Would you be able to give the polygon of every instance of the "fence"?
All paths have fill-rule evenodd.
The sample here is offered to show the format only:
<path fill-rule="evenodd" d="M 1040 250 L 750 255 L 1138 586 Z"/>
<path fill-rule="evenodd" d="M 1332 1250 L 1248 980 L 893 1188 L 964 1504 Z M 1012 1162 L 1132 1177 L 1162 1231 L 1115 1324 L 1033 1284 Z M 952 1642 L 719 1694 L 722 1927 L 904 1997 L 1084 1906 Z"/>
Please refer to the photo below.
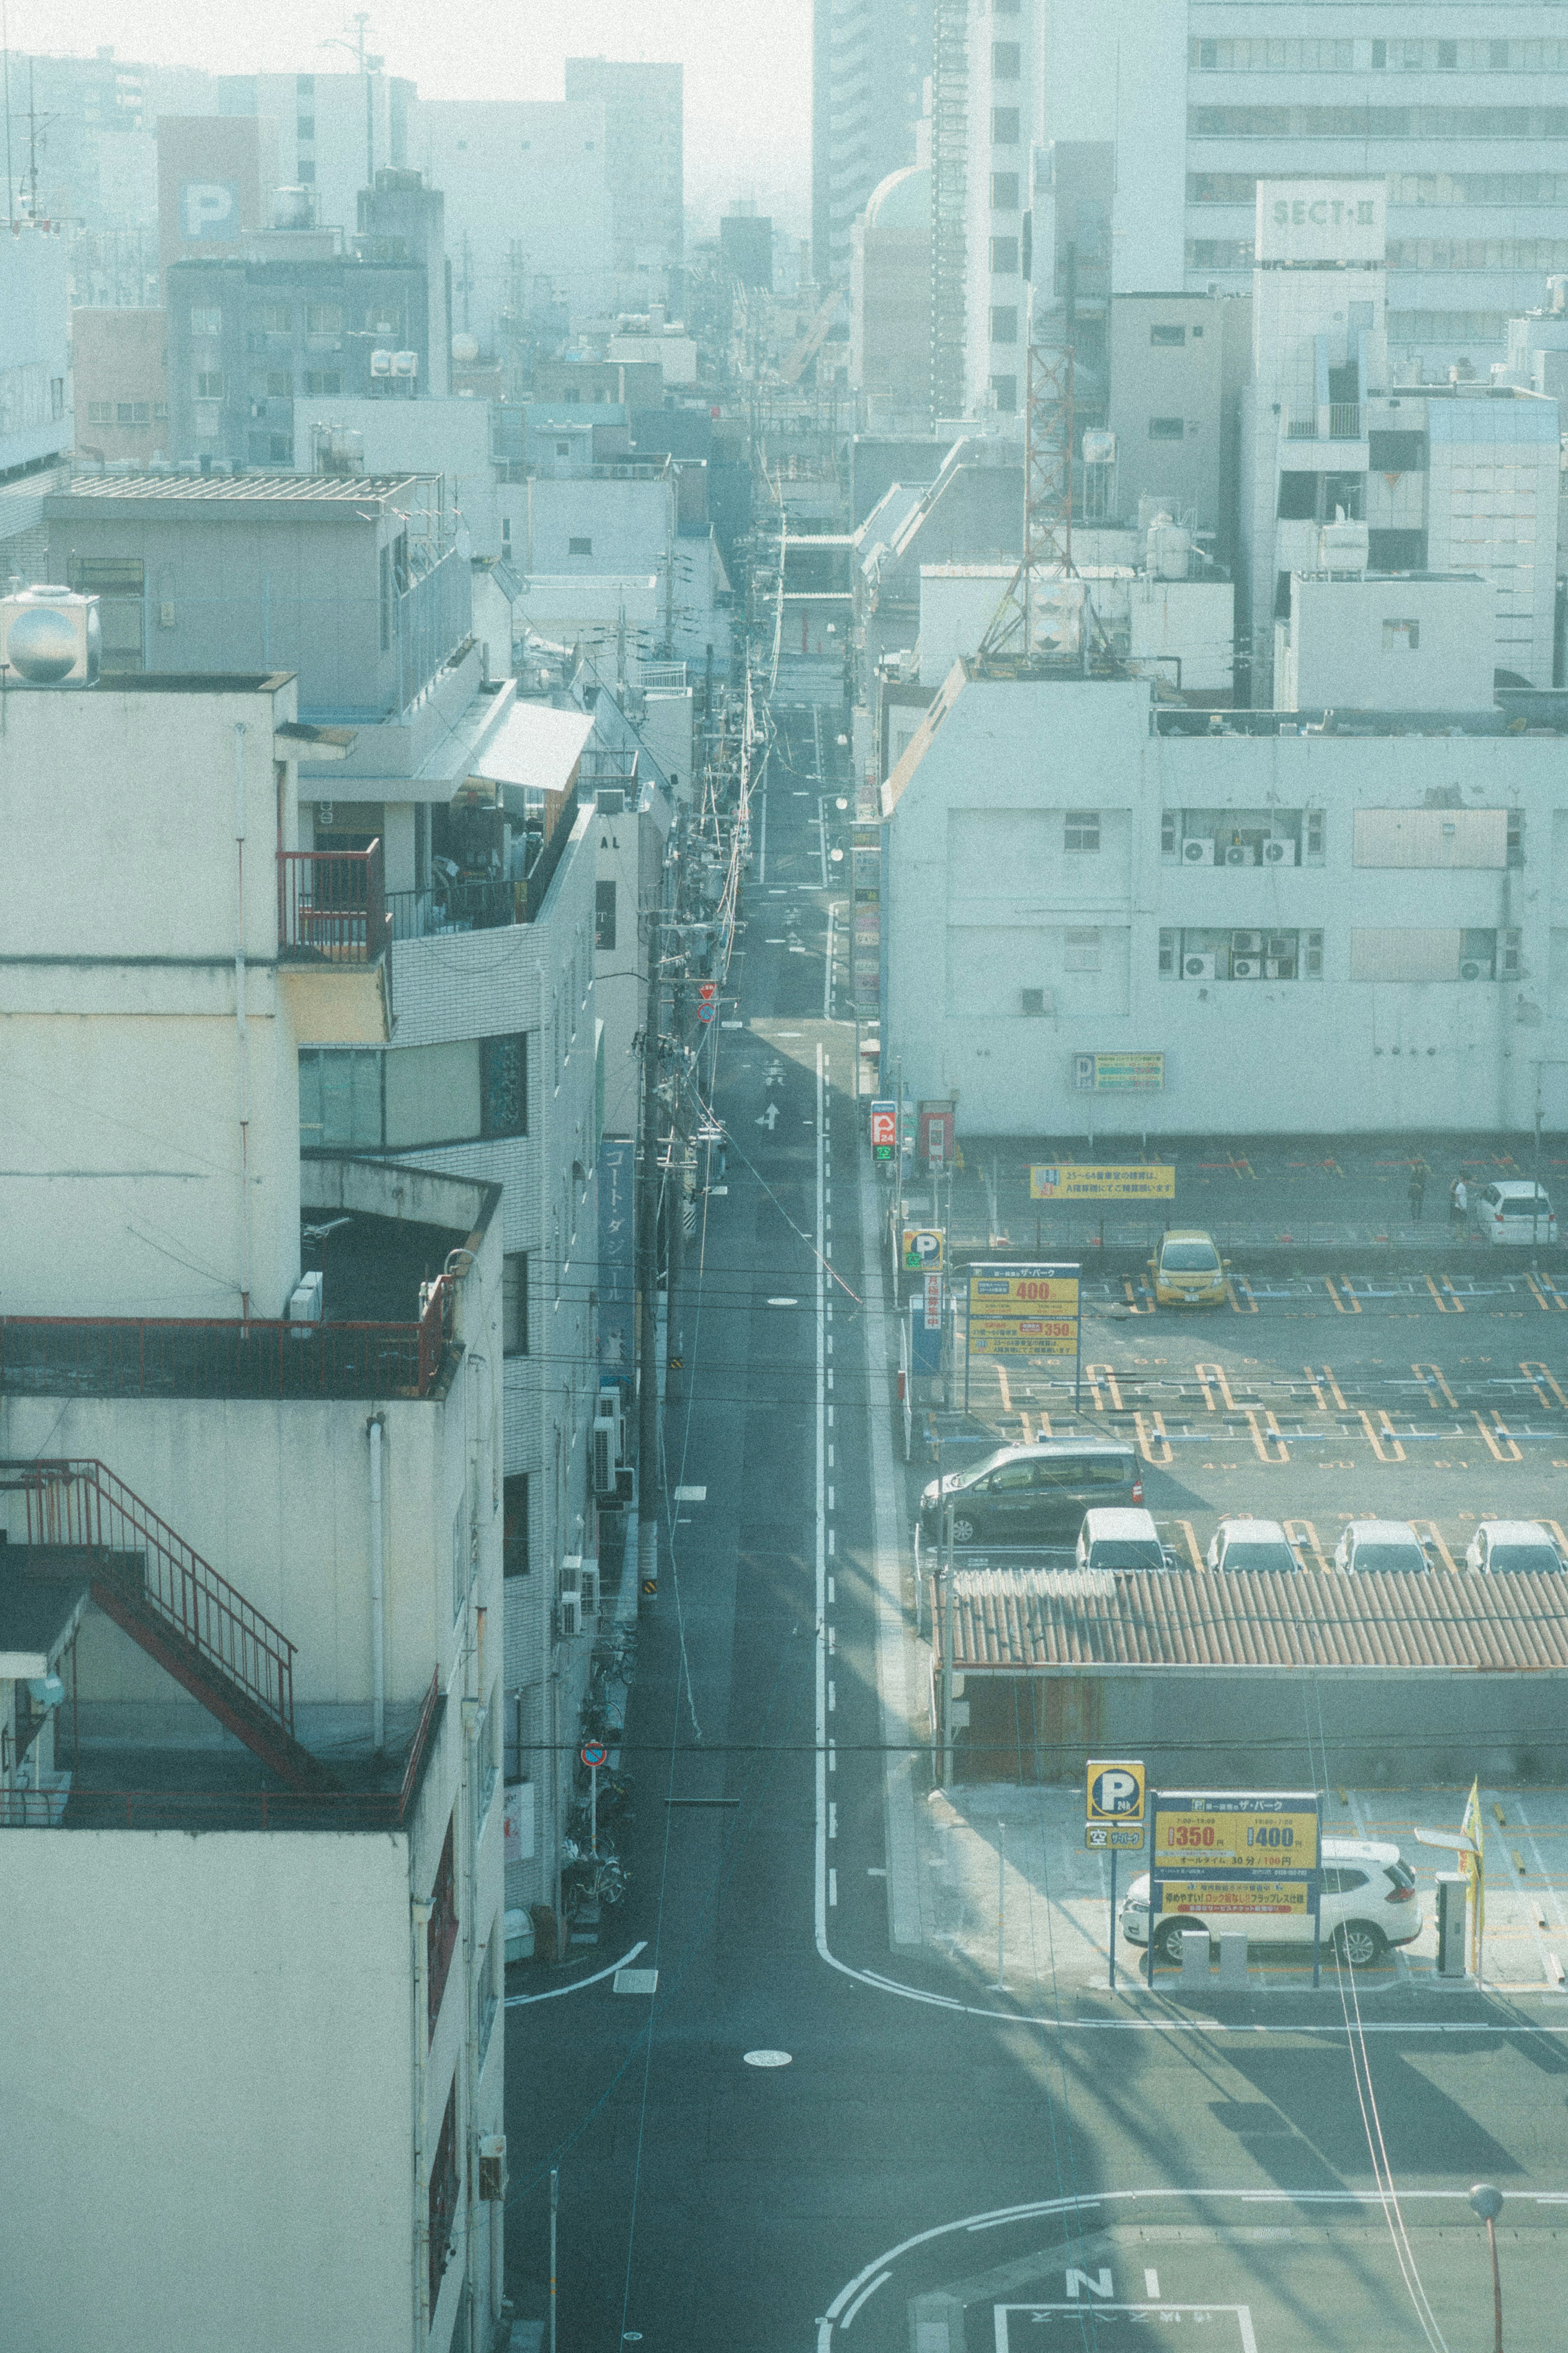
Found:
<path fill-rule="evenodd" d="M 279 952 L 281 957 L 360 965 L 376 962 L 387 940 L 387 914 L 382 841 L 377 838 L 365 851 L 278 851 Z"/>

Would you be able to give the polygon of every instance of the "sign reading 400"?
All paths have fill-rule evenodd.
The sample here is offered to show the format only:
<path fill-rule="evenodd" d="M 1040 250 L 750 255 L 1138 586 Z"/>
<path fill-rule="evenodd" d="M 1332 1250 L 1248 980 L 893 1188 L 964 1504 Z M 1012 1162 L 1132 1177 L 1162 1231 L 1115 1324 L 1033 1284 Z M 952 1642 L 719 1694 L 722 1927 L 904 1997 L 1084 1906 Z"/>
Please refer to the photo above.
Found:
<path fill-rule="evenodd" d="M 1319 1801 L 1315 1792 L 1222 1793 L 1162 1790 L 1155 1800 L 1153 1851 L 1155 1867 L 1196 1866 L 1204 1871 L 1315 1871 L 1320 1865 Z"/>

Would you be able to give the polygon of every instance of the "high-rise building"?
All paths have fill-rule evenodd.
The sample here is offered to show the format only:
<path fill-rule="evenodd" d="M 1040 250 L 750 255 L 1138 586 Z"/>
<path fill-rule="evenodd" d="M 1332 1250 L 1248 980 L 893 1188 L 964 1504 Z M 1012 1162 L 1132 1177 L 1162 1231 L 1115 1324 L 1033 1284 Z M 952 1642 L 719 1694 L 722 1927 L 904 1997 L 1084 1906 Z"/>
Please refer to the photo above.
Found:
<path fill-rule="evenodd" d="M 595 58 L 569 58 L 565 63 L 565 100 L 603 105 L 605 116 L 607 174 L 611 196 L 614 264 L 621 295 L 636 308 L 636 289 L 624 281 L 680 266 L 684 251 L 683 68 L 679 64 L 639 63 Z M 664 288 L 655 288 L 655 299 L 664 299 Z"/>
<path fill-rule="evenodd" d="M 367 58 L 362 69 L 343 72 L 248 75 L 223 78 L 219 84 L 219 110 L 225 115 L 265 117 L 276 123 L 282 183 L 310 187 L 317 224 L 347 231 L 353 227 L 359 190 L 373 185 L 382 168 L 401 166 L 407 159 L 407 128 L 415 85 L 385 72 L 382 60 Z"/>
<path fill-rule="evenodd" d="M 814 0 L 812 253 L 814 275 L 821 285 L 849 282 L 853 224 L 879 184 L 891 173 L 916 162 L 916 126 L 921 118 L 923 85 L 931 68 L 931 0 Z"/>

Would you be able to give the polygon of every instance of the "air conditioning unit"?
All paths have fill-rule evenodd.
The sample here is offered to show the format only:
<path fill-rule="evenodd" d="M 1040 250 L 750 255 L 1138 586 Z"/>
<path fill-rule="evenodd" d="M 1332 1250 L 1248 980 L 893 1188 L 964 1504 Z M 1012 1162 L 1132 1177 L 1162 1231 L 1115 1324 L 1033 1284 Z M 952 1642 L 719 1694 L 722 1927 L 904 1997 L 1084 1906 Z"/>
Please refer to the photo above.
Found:
<path fill-rule="evenodd" d="M 389 377 L 393 372 L 394 354 L 389 349 L 373 349 L 370 357 L 370 373 L 373 378 Z"/>
<path fill-rule="evenodd" d="M 579 1590 L 582 1615 L 585 1618 L 596 1618 L 600 1611 L 599 1569 L 596 1562 L 585 1562 L 580 1573 Z"/>
<path fill-rule="evenodd" d="M 601 1502 L 616 1493 L 616 1427 L 613 1419 L 598 1419 L 593 1425 L 591 1443 L 592 1484 L 595 1498 Z"/>
<path fill-rule="evenodd" d="M 1262 976 L 1262 964 L 1260 959 L 1251 956 L 1233 956 L 1231 962 L 1231 976 L 1233 980 L 1251 980 Z"/>
<path fill-rule="evenodd" d="M 310 1337 L 322 1322 L 323 1276 L 321 1270 L 304 1272 L 291 1293 L 286 1310 L 286 1320 L 299 1327 L 292 1336 L 302 1339 Z"/>
<path fill-rule="evenodd" d="M 559 1639 L 565 1641 L 573 1640 L 580 1636 L 582 1631 L 582 1611 L 581 1598 L 575 1591 L 563 1594 L 557 1605 L 557 1631 Z"/>
<path fill-rule="evenodd" d="M 598 786 L 596 796 L 596 802 L 601 814 L 609 815 L 625 814 L 626 794 L 624 787 Z"/>
<path fill-rule="evenodd" d="M 1215 863 L 1215 842 L 1211 839 L 1197 838 L 1184 838 L 1181 846 L 1181 860 L 1185 865 L 1211 865 Z"/>
<path fill-rule="evenodd" d="M 38 584 L 0 598 L 0 687 L 79 689 L 98 684 L 101 642 L 99 597 L 79 595 L 67 587 Z"/>
<path fill-rule="evenodd" d="M 1244 956 L 1259 956 L 1263 951 L 1262 936 L 1258 932 L 1237 931 L 1231 934 L 1231 946 L 1233 954 Z"/>
<path fill-rule="evenodd" d="M 418 354 L 416 350 L 395 351 L 392 354 L 392 375 L 401 378 L 416 378 L 418 372 Z"/>
<path fill-rule="evenodd" d="M 1257 865 L 1258 853 L 1254 846 L 1239 843 L 1233 843 L 1226 847 L 1224 853 L 1224 862 L 1228 867 L 1237 868 Z"/>
<path fill-rule="evenodd" d="M 1217 962 L 1213 953 L 1205 955 L 1195 954 L 1185 955 L 1183 962 L 1183 977 L 1194 980 L 1215 980 Z"/>
<path fill-rule="evenodd" d="M 1268 980 L 1278 980 L 1284 976 L 1285 967 L 1283 960 L 1276 959 L 1266 959 L 1263 967 L 1264 977 Z"/>
<path fill-rule="evenodd" d="M 508 2184 L 506 2164 L 507 2142 L 505 2135 L 488 2135 L 480 2137 L 479 2145 L 479 2194 L 481 2201 L 499 2202 L 505 2200 Z"/>
<path fill-rule="evenodd" d="M 1299 863 L 1299 847 L 1293 840 L 1273 838 L 1263 843 L 1262 855 L 1264 864 L 1273 866 L 1295 865 Z"/>
<path fill-rule="evenodd" d="M 1293 935 L 1269 934 L 1267 939 L 1264 950 L 1266 956 L 1278 959 L 1290 959 L 1296 954 L 1296 943 Z"/>
<path fill-rule="evenodd" d="M 1463 981 L 1480 981 L 1490 978 L 1490 967 L 1480 960 L 1468 959 L 1461 962 L 1459 968 L 1459 978 Z"/>

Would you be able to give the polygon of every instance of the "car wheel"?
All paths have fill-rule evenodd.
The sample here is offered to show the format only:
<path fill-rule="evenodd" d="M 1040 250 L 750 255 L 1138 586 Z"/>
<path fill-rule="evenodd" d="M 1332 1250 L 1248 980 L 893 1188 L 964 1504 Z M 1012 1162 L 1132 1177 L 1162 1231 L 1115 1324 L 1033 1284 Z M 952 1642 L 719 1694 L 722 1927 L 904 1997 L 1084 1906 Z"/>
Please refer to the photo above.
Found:
<path fill-rule="evenodd" d="M 952 1535 L 954 1545 L 969 1546 L 974 1542 L 976 1534 L 975 1525 L 970 1517 L 954 1515 L 952 1525 Z"/>
<path fill-rule="evenodd" d="M 1332 1942 L 1342 1959 L 1356 1968 L 1376 1966 L 1384 1957 L 1387 1949 L 1386 1938 L 1374 1923 L 1353 1921 L 1343 1925 L 1334 1932 Z"/>
<path fill-rule="evenodd" d="M 1178 1965 L 1182 1957 L 1181 1937 L 1183 1934 L 1201 1925 L 1182 1915 L 1161 1923 L 1154 1938 L 1154 1948 L 1157 1959 L 1170 1965 Z"/>

